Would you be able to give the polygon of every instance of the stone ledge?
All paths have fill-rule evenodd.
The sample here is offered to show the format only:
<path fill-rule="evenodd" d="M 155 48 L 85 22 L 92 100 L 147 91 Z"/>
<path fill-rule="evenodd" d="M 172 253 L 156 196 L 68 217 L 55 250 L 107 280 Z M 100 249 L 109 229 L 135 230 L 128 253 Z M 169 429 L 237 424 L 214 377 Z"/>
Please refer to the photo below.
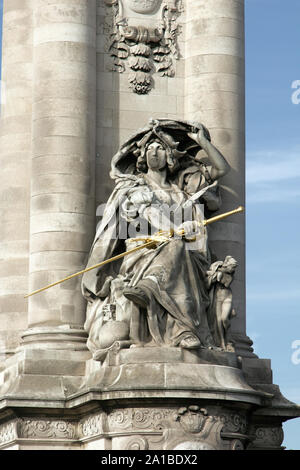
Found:
<path fill-rule="evenodd" d="M 149 362 L 149 348 L 126 349 L 110 355 L 103 365 L 87 358 L 91 356 L 86 352 L 25 349 L 8 360 L 6 369 L 0 373 L 0 408 L 3 409 L 8 406 L 22 407 L 71 408 L 89 401 L 91 392 L 97 394 L 97 399 L 108 401 L 117 399 L 121 395 L 149 397 L 182 397 L 206 398 L 217 400 L 241 402 L 262 405 L 273 397 L 268 392 L 253 389 L 246 381 L 235 354 L 212 350 L 184 351 L 179 348 L 151 348 L 151 354 L 160 362 Z"/>
<path fill-rule="evenodd" d="M 122 349 L 116 354 L 112 351 L 108 352 L 108 356 L 103 365 L 112 366 L 128 364 L 149 364 L 149 358 L 151 355 L 151 362 L 159 364 L 164 363 L 172 364 L 177 363 L 184 363 L 190 366 L 192 364 L 214 364 L 232 367 L 239 368 L 240 364 L 235 353 L 231 352 L 221 351 L 209 349 L 188 350 L 177 347 L 146 347 L 144 348 Z"/>

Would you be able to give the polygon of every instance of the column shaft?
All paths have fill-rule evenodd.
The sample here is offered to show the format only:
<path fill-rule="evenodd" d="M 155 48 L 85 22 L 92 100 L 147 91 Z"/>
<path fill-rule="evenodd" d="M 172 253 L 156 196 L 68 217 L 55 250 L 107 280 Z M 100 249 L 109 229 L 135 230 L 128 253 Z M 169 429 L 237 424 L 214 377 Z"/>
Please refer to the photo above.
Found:
<path fill-rule="evenodd" d="M 231 166 L 231 172 L 221 180 L 223 202 L 221 212 L 228 211 L 244 204 L 245 200 L 245 89 L 244 22 L 244 0 L 187 0 L 186 47 L 186 66 L 185 115 L 186 119 L 201 122 L 210 129 L 213 143 L 220 149 Z M 243 215 L 237 215 L 212 227 L 210 231 L 212 253 L 220 260 L 229 254 L 236 258 L 239 264 L 233 288 L 235 306 L 238 316 L 232 323 L 232 329 L 237 338 L 248 347 L 249 340 L 245 338 L 245 222 Z M 245 347 L 240 344 L 241 350 Z"/>
<path fill-rule="evenodd" d="M 94 175 L 95 171 L 95 100 L 96 78 L 96 0 L 34 0 L 34 78 L 32 128 L 32 158 L 30 214 L 30 292 L 80 270 L 84 267 L 94 233 L 95 201 Z M 83 329 L 85 314 L 85 302 L 81 294 L 80 284 L 81 278 L 76 278 L 29 299 L 29 329 L 23 337 L 24 343 L 38 348 L 41 342 L 49 348 L 85 348 L 85 336 Z"/>
<path fill-rule="evenodd" d="M 32 79 L 32 0 L 4 0 L 3 22 L 1 107 L 0 124 L 0 161 L 1 173 L 0 196 L 0 212 L 1 216 L 0 233 L 0 359 L 4 359 L 15 351 L 19 344 L 20 332 L 27 328 L 27 301 L 23 298 L 28 288 L 29 218 L 31 139 Z"/>

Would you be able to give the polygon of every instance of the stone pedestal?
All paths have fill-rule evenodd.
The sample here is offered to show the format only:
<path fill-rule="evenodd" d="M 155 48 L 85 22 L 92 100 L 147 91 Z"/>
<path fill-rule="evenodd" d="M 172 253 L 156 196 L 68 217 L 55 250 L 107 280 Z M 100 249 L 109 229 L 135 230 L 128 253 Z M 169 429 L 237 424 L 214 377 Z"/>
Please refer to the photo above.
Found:
<path fill-rule="evenodd" d="M 81 357 L 73 353 L 65 353 L 64 357 L 53 351 L 21 351 L 17 358 L 11 359 L 5 372 L 0 373 L 0 388 L 2 398 L 0 402 L 0 449 L 24 449 L 141 450 L 208 450 L 281 449 L 283 435 L 281 423 L 292 415 L 300 414 L 300 410 L 274 392 L 274 386 L 265 384 L 266 390 L 249 385 L 243 373 L 241 360 L 233 353 L 221 353 L 217 351 L 201 350 L 190 352 L 175 348 L 143 348 L 130 350 L 111 351 L 102 364 L 91 359 L 80 363 Z"/>

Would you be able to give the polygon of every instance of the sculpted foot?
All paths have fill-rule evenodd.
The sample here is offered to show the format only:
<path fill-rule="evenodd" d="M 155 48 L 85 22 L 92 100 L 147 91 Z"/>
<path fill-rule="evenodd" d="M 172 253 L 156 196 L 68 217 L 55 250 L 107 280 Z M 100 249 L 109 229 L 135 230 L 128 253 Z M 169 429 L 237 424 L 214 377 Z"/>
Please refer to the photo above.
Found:
<path fill-rule="evenodd" d="M 132 287 L 124 289 L 123 294 L 126 298 L 132 301 L 136 304 L 146 309 L 149 303 L 149 300 L 147 296 L 144 291 L 140 288 L 136 287 Z"/>
<path fill-rule="evenodd" d="M 186 337 L 181 341 L 179 346 L 182 348 L 187 349 L 196 349 L 200 348 L 201 344 L 199 339 L 196 337 L 191 335 Z"/>

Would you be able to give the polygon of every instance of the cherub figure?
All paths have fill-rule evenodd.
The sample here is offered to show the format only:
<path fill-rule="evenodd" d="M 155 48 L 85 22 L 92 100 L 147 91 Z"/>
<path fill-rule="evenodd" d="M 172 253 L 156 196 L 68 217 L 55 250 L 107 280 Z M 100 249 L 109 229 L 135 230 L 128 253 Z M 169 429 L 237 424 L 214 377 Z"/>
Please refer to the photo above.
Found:
<path fill-rule="evenodd" d="M 224 261 L 218 261 L 212 264 L 210 268 L 207 272 L 207 286 L 209 290 L 211 301 L 208 318 L 210 328 L 216 345 L 227 351 L 234 351 L 233 343 L 228 341 L 228 331 L 231 323 L 231 319 L 236 316 L 236 313 L 232 306 L 232 291 L 230 287 L 233 280 L 235 271 L 238 264 L 236 260 L 231 256 L 227 256 Z"/>

